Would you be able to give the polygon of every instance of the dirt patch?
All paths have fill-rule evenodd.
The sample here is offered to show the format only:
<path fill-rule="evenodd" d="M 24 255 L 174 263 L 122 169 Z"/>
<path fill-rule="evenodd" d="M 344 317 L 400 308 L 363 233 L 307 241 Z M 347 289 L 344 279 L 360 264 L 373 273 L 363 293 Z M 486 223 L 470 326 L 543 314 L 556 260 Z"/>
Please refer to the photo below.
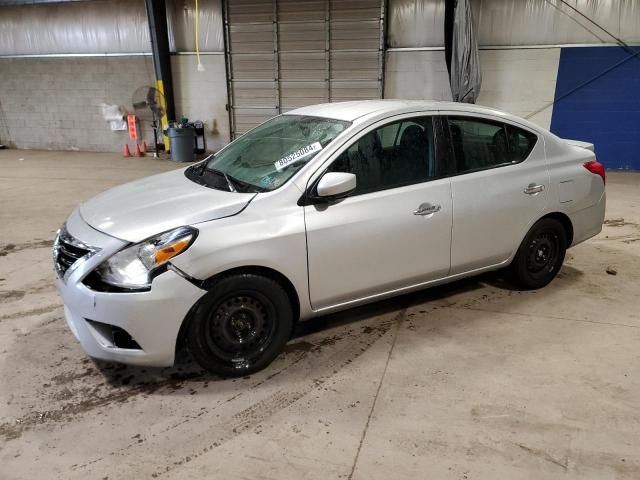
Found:
<path fill-rule="evenodd" d="M 60 392 L 52 394 L 52 400 L 73 400 L 58 408 L 42 411 L 33 411 L 17 419 L 13 423 L 7 422 L 0 425 L 0 435 L 7 440 L 13 440 L 19 438 L 25 430 L 30 429 L 37 425 L 66 422 L 71 420 L 78 415 L 88 412 L 100 407 L 125 402 L 131 398 L 141 394 L 151 394 L 163 388 L 170 388 L 175 391 L 179 384 L 187 380 L 192 380 L 203 375 L 201 372 L 181 375 L 174 375 L 159 382 L 151 383 L 141 383 L 132 387 L 113 389 L 108 395 L 100 395 L 102 389 L 99 385 L 94 387 L 85 387 L 74 391 L 66 387 Z M 63 384 L 84 377 L 95 375 L 95 371 L 85 372 L 78 374 L 53 376 L 54 383 Z M 130 384 L 130 379 L 122 384 L 124 385 Z"/>
<path fill-rule="evenodd" d="M 23 287 L 26 291 L 27 294 L 31 294 L 49 292 L 55 292 L 56 288 L 52 281 L 46 280 L 45 281 Z"/>
<path fill-rule="evenodd" d="M 607 219 L 604 221 L 604 225 L 611 227 L 621 227 L 627 225 L 632 225 L 631 223 L 625 222 L 624 218 L 617 218 L 615 219 Z"/>
<path fill-rule="evenodd" d="M 53 240 L 34 240 L 36 241 L 21 243 L 23 244 L 16 244 L 10 243 L 0 246 L 0 256 L 6 256 L 9 254 L 28 249 L 32 249 L 49 247 L 49 248 L 53 246 Z"/>
<path fill-rule="evenodd" d="M 21 290 L 12 290 L 8 291 L 4 291 L 0 292 L 0 303 L 1 303 L 18 300 L 24 297 L 25 296 L 25 292 Z"/>
<path fill-rule="evenodd" d="M 17 301 L 22 299 L 27 295 L 52 292 L 55 292 L 55 286 L 51 281 L 46 281 L 35 284 L 24 286 L 19 290 L 4 290 L 0 291 L 0 304 Z M 38 313 L 38 311 L 29 310 L 31 311 L 24 312 L 25 316 L 31 313 Z M 7 318 L 10 318 L 6 315 L 0 316 L 0 320 Z M 12 318 L 23 315 L 12 314 Z"/>
<path fill-rule="evenodd" d="M 283 351 L 287 354 L 295 353 L 297 352 L 301 352 L 305 353 L 310 351 L 316 346 L 309 342 L 303 340 L 293 343 L 288 344 Z"/>
<path fill-rule="evenodd" d="M 28 310 L 17 312 L 11 314 L 7 314 L 0 316 L 0 321 L 5 320 L 20 318 L 33 315 L 39 315 L 52 312 L 57 309 L 63 307 L 59 304 L 42 307 Z"/>

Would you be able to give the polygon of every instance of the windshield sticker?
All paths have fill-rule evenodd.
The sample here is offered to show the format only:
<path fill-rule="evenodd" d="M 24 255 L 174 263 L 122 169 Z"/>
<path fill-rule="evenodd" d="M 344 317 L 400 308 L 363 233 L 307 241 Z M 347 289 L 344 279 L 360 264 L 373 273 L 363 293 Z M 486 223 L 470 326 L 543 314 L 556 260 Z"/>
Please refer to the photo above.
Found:
<path fill-rule="evenodd" d="M 267 175 L 261 179 L 259 181 L 260 186 L 264 188 L 270 189 L 274 188 L 277 182 L 278 178 Z"/>
<path fill-rule="evenodd" d="M 304 158 L 313 153 L 315 153 L 321 150 L 322 146 L 318 141 L 312 144 L 304 147 L 282 158 L 273 164 L 277 171 L 281 171 L 290 165 Z"/>

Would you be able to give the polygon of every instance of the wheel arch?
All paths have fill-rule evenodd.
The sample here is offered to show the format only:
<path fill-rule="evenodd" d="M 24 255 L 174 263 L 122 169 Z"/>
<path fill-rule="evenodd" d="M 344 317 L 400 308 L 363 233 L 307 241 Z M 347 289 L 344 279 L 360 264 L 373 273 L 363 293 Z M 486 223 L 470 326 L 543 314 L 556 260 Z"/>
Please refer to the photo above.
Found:
<path fill-rule="evenodd" d="M 539 219 L 540 220 L 547 218 L 551 218 L 559 222 L 563 227 L 565 231 L 567 239 L 567 243 L 566 248 L 568 248 L 572 245 L 574 236 L 574 230 L 573 225 L 570 218 L 565 214 L 561 212 L 553 212 L 546 215 Z"/>
<path fill-rule="evenodd" d="M 291 302 L 293 310 L 294 324 L 298 322 L 300 315 L 300 302 L 299 295 L 294 285 L 285 275 L 278 271 L 268 267 L 253 265 L 241 266 L 229 269 L 218 273 L 202 281 L 201 286 L 204 290 L 209 291 L 218 279 L 227 276 L 238 274 L 253 274 L 269 278 L 280 284 L 285 290 Z M 183 346 L 185 342 L 187 327 L 200 301 L 199 299 L 191 308 L 183 320 L 180 327 L 176 343 L 176 350 Z"/>

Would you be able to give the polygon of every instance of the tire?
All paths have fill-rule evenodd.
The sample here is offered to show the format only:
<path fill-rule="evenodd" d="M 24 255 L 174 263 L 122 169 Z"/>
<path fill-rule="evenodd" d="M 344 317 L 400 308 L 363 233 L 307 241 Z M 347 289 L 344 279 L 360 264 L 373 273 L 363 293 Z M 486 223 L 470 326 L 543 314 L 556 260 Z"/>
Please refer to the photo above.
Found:
<path fill-rule="evenodd" d="M 277 282 L 269 278 L 253 274 L 235 274 L 220 278 L 212 286 L 209 291 L 199 302 L 188 324 L 186 341 L 189 350 L 199 365 L 210 372 L 223 377 L 239 377 L 254 373 L 267 367 L 281 352 L 289 339 L 293 328 L 293 311 L 290 299 L 284 288 Z"/>
<path fill-rule="evenodd" d="M 550 283 L 558 273 L 564 261 L 567 245 L 567 236 L 564 228 L 560 222 L 551 218 L 545 218 L 538 221 L 529 231 L 522 242 L 510 267 L 510 279 L 517 285 L 525 289 L 539 289 Z"/>

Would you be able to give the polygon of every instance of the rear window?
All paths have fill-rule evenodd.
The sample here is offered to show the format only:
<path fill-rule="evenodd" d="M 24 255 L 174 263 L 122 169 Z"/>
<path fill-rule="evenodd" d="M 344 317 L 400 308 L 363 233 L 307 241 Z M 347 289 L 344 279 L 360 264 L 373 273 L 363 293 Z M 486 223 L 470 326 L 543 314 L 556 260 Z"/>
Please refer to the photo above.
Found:
<path fill-rule="evenodd" d="M 456 162 L 457 172 L 461 173 L 480 170 L 523 162 L 529 155 L 537 142 L 537 135 L 526 130 L 499 122 L 482 119 L 466 117 L 448 117 L 449 126 Z"/>

